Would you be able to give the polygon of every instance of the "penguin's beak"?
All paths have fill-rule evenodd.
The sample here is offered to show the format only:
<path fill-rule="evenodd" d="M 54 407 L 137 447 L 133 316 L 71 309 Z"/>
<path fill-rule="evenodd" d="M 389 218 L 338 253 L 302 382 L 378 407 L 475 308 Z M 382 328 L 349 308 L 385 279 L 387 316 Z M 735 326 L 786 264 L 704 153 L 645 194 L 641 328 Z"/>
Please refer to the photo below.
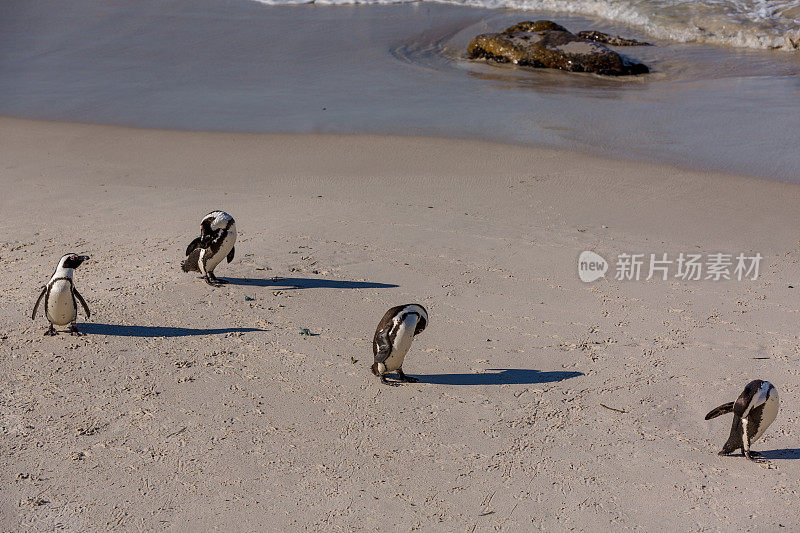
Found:
<path fill-rule="evenodd" d="M 85 255 L 80 255 L 82 256 L 78 256 L 78 259 L 82 262 L 90 259 L 90 257 Z"/>

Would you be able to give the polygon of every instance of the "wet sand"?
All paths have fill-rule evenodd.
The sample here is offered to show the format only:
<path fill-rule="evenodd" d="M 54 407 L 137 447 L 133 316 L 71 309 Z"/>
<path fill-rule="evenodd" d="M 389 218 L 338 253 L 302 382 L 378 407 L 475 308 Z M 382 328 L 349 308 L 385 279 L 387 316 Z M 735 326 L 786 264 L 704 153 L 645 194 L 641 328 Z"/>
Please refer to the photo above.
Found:
<path fill-rule="evenodd" d="M 800 55 L 791 52 L 749 50 L 655 40 L 635 29 L 603 20 L 543 12 L 483 9 L 426 3 L 389 6 L 268 6 L 249 0 L 177 0 L 165 3 L 75 0 L 66 11 L 60 2 L 9 0 L 0 23 L 0 114 L 25 118 L 182 130 L 281 133 L 383 134 L 476 139 L 575 151 L 599 156 L 660 163 L 791 181 L 800 181 L 800 153 L 796 146 Z M 500 30 L 518 21 L 551 18 L 574 32 L 592 29 L 655 42 L 656 46 L 619 49 L 651 67 L 652 74 L 623 80 L 552 71 L 530 71 L 465 60 L 466 45 L 477 34 Z"/>

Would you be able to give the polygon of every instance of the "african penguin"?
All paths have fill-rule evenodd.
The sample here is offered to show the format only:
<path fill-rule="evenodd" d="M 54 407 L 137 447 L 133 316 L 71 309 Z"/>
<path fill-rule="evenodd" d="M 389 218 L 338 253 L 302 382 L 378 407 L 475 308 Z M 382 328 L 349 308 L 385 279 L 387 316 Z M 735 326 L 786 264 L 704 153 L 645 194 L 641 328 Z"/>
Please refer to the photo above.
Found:
<path fill-rule="evenodd" d="M 393 307 L 386 312 L 380 321 L 375 332 L 373 342 L 374 363 L 371 368 L 373 374 L 379 377 L 382 383 L 389 385 L 396 385 L 400 383 L 386 381 L 385 373 L 396 372 L 400 382 L 417 382 L 418 379 L 405 375 L 401 367 L 414 337 L 426 328 L 428 321 L 428 315 L 426 309 L 421 305 L 415 303 Z"/>
<path fill-rule="evenodd" d="M 226 257 L 229 264 L 235 256 L 236 227 L 234 219 L 227 213 L 223 211 L 213 211 L 205 216 L 201 222 L 201 231 L 200 236 L 194 239 L 188 246 L 186 250 L 187 259 L 182 262 L 182 268 L 184 272 L 196 271 L 202 274 L 204 279 L 209 285 L 217 286 L 228 281 L 217 279 L 213 271 L 218 264 Z"/>
<path fill-rule="evenodd" d="M 44 333 L 51 336 L 57 334 L 54 325 L 63 326 L 70 323 L 69 331 L 73 335 L 81 335 L 76 326 L 77 312 L 76 298 L 81 304 L 88 319 L 91 315 L 86 302 L 74 286 L 73 277 L 74 269 L 90 258 L 88 256 L 72 254 L 65 255 L 61 258 L 55 271 L 49 282 L 43 288 L 33 308 L 32 319 L 35 319 L 40 304 L 43 298 L 45 303 L 45 314 L 50 323 L 50 328 Z"/>
<path fill-rule="evenodd" d="M 752 461 L 754 456 L 761 455 L 750 449 L 751 445 L 759 439 L 775 419 L 779 409 L 779 399 L 777 390 L 770 382 L 759 380 L 753 380 L 748 384 L 735 402 L 729 402 L 714 409 L 706 415 L 705 419 L 708 420 L 733 411 L 734 417 L 730 435 L 719 454 L 723 455 L 730 454 L 741 448 L 745 457 Z"/>

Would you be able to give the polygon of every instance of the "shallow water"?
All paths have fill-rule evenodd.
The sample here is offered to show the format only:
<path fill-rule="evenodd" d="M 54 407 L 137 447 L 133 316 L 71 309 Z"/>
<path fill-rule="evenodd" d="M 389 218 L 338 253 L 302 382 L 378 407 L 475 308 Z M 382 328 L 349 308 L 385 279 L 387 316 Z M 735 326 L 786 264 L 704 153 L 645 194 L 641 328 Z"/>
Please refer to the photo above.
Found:
<path fill-rule="evenodd" d="M 646 33 L 605 21 L 552 14 L 422 3 L 385 6 L 268 6 L 247 0 L 151 2 L 113 1 L 97 4 L 81 0 L 69 3 L 69 12 L 58 2 L 5 2 L 0 20 L 0 113 L 19 117 L 177 129 L 285 133 L 378 133 L 476 138 L 578 150 L 619 158 L 642 159 L 800 182 L 800 160 L 796 137 L 800 116 L 800 53 L 654 41 L 658 46 L 626 48 L 620 51 L 651 66 L 652 74 L 631 78 L 605 78 L 592 75 L 516 68 L 469 61 L 463 56 L 468 41 L 478 33 L 498 30 L 520 20 L 550 18 L 574 31 L 594 29 L 645 40 Z"/>
<path fill-rule="evenodd" d="M 613 23 L 628 24 L 652 37 L 679 42 L 705 43 L 762 49 L 775 49 L 796 50 L 800 48 L 800 0 L 421 0 L 433 1 L 455 5 L 494 9 L 510 9 L 530 11 L 544 11 L 570 15 L 580 15 L 600 18 Z M 388 4 L 415 2 L 420 0 L 254 0 L 269 5 L 292 5 L 314 3 L 319 5 Z"/>

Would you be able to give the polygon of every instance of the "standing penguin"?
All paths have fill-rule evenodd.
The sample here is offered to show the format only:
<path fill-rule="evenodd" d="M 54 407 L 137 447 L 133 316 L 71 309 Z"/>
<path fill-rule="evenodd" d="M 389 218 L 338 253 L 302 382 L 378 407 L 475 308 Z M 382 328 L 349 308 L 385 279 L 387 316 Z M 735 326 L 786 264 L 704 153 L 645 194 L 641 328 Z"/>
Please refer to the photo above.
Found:
<path fill-rule="evenodd" d="M 204 279 L 209 285 L 216 286 L 228 282 L 215 277 L 213 270 L 226 257 L 229 264 L 235 256 L 236 227 L 234 219 L 227 213 L 223 211 L 213 211 L 205 216 L 201 222 L 201 231 L 200 236 L 194 239 L 188 246 L 186 250 L 187 259 L 182 262 L 182 268 L 184 272 L 196 271 L 202 274 Z"/>
<path fill-rule="evenodd" d="M 759 439 L 775 419 L 779 409 L 779 402 L 778 391 L 770 382 L 759 380 L 752 380 L 745 388 L 736 401 L 724 404 L 714 409 L 706 415 L 705 419 L 708 420 L 733 411 L 734 417 L 730 435 L 719 454 L 723 455 L 730 454 L 741 448 L 745 457 L 750 460 L 761 454 L 750 450 L 751 445 Z"/>
<path fill-rule="evenodd" d="M 373 341 L 374 362 L 371 368 L 373 374 L 379 377 L 382 383 L 389 385 L 395 385 L 399 383 L 386 381 L 385 373 L 396 371 L 399 381 L 404 382 L 418 382 L 418 379 L 405 375 L 402 369 L 402 364 L 414 337 L 426 328 L 428 321 L 428 315 L 426 309 L 420 304 L 408 304 L 394 307 L 388 310 L 378 324 Z"/>
<path fill-rule="evenodd" d="M 45 302 L 45 314 L 51 325 L 44 335 L 52 336 L 57 334 L 54 325 L 63 326 L 70 323 L 69 331 L 73 335 L 81 335 L 76 326 L 77 312 L 76 298 L 81 304 L 88 319 L 90 315 L 90 311 L 85 301 L 75 287 L 73 280 L 74 269 L 81 265 L 84 261 L 90 258 L 86 256 L 73 254 L 66 254 L 61 259 L 52 277 L 42 290 L 33 308 L 32 319 L 35 319 L 40 304 L 43 298 Z"/>

